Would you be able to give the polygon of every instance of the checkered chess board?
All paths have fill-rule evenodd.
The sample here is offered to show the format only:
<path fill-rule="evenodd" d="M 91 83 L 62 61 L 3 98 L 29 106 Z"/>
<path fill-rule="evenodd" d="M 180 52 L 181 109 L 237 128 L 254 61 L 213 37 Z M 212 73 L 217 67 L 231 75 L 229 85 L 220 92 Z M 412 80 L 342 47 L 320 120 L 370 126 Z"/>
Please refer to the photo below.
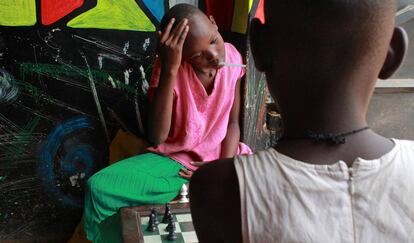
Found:
<path fill-rule="evenodd" d="M 176 232 L 177 240 L 173 241 L 168 241 L 167 238 L 168 233 L 166 230 L 167 224 L 160 223 L 158 226 L 158 230 L 154 232 L 149 232 L 146 230 L 149 221 L 149 217 L 141 217 L 141 230 L 143 233 L 144 243 L 157 243 L 161 242 L 165 243 L 167 242 L 172 243 L 170 242 L 181 243 L 194 243 L 198 241 L 192 222 L 191 213 L 186 213 L 184 214 L 173 214 L 173 219 L 176 229 L 175 234 Z M 158 216 L 160 222 L 162 221 L 163 215 Z"/>
<path fill-rule="evenodd" d="M 153 206 L 155 205 L 123 208 L 121 210 L 122 230 L 124 243 L 130 243 L 135 242 L 144 243 L 196 243 L 198 240 L 193 225 L 190 211 L 188 203 L 183 204 L 171 204 L 171 211 L 173 215 L 173 220 L 176 228 L 175 232 L 177 237 L 176 241 L 168 241 L 167 238 L 168 233 L 166 230 L 167 224 L 163 224 L 162 220 L 165 208 L 164 205 Z M 149 216 L 151 208 L 156 208 L 160 224 L 155 232 L 151 232 L 147 231 L 149 220 Z"/>

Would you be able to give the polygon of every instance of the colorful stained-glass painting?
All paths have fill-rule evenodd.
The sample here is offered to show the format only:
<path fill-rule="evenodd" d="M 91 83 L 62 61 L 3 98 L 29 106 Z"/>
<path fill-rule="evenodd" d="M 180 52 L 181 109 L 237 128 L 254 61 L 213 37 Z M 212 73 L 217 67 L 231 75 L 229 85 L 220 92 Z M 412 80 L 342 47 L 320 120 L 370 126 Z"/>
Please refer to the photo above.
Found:
<path fill-rule="evenodd" d="M 106 29 L 125 30 L 149 32 L 155 31 L 155 26 L 134 0 L 97 0 L 97 5 L 92 9 L 78 16 L 69 22 L 67 26 L 74 28 L 85 28 Z"/>
<path fill-rule="evenodd" d="M 36 0 L 0 0 L 0 26 L 31 26 L 35 25 L 36 21 Z"/>
<path fill-rule="evenodd" d="M 150 11 L 155 18 L 159 21 L 161 21 L 162 17 L 164 16 L 165 10 L 164 0 L 142 0 L 145 5 Z"/>
<path fill-rule="evenodd" d="M 58 0 L 42 0 L 41 3 L 41 10 L 42 24 L 47 25 L 53 24 L 54 23 L 73 11 L 78 8 L 82 6 L 84 2 L 84 0 L 64 0 L 66 1 Z"/>

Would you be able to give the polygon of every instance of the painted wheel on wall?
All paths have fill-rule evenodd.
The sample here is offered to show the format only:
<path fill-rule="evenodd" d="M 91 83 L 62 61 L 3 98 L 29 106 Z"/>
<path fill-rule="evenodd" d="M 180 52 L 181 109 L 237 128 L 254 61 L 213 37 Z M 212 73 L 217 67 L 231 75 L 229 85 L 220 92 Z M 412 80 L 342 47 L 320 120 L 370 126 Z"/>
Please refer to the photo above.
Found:
<path fill-rule="evenodd" d="M 88 178 L 101 168 L 106 163 L 107 158 L 105 141 L 99 133 L 100 129 L 95 128 L 92 122 L 87 117 L 75 117 L 64 122 L 55 127 L 44 142 L 39 152 L 39 162 L 37 172 L 42 181 L 45 190 L 51 198 L 56 200 L 66 207 L 70 207 L 83 208 L 84 189 Z"/>

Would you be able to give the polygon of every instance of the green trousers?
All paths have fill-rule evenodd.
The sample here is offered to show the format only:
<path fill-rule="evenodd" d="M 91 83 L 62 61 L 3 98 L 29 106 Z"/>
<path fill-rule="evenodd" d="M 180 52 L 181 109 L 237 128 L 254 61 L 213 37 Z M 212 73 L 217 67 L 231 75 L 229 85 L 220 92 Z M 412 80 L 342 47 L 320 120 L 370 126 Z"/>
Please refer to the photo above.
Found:
<path fill-rule="evenodd" d="M 94 242 L 109 242 L 111 243 L 122 242 L 122 238 L 120 217 L 118 212 L 121 207 L 132 206 L 138 206 L 148 204 L 162 204 L 170 201 L 179 194 L 182 185 L 189 182 L 178 175 L 180 168 L 184 168 L 181 164 L 167 157 L 151 153 L 147 153 L 123 160 L 111 165 L 96 173 L 88 180 L 86 189 L 84 215 L 83 222 L 85 231 L 88 239 Z"/>

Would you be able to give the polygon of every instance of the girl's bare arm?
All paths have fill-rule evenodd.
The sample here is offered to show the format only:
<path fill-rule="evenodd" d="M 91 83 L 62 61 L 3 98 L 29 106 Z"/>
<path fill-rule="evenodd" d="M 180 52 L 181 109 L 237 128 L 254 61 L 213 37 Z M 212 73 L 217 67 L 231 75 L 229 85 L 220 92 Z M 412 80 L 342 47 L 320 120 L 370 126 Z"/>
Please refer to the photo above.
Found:
<path fill-rule="evenodd" d="M 158 43 L 158 53 L 161 64 L 161 70 L 158 88 L 156 89 L 150 106 L 148 120 L 148 139 L 154 146 L 163 143 L 167 138 L 170 130 L 172 113 L 174 85 L 176 81 L 177 72 L 181 64 L 183 45 L 189 29 L 188 24 L 188 20 L 184 19 L 171 31 L 173 25 L 175 20 L 171 19 L 164 32 L 159 32 Z"/>
<path fill-rule="evenodd" d="M 238 80 L 236 85 L 234 102 L 231 110 L 229 120 L 227 132 L 226 136 L 221 145 L 221 154 L 220 158 L 228 158 L 232 157 L 236 155 L 240 139 L 240 129 L 239 122 L 240 116 L 239 118 L 240 110 L 240 80 Z"/>

